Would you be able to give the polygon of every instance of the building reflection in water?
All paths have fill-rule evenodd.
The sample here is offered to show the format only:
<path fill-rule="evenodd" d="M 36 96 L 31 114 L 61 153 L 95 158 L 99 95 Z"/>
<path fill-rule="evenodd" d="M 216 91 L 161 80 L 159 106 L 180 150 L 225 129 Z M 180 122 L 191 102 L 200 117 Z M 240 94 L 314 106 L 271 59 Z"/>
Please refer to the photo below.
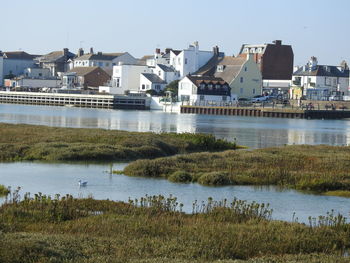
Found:
<path fill-rule="evenodd" d="M 229 116 L 182 114 L 166 113 L 159 111 L 111 110 L 99 109 L 75 108 L 6 104 L 5 104 L 0 104 L 0 121 L 8 123 L 21 123 L 43 125 L 62 127 L 97 128 L 122 130 L 142 132 L 173 132 L 182 133 L 186 132 L 195 133 L 209 133 L 214 135 L 219 138 L 224 138 L 231 141 L 236 139 L 239 144 L 248 146 L 252 148 L 260 148 L 290 144 L 318 144 L 341 145 L 350 145 L 350 120 L 316 120 L 294 119 L 272 118 L 257 118 L 251 117 Z"/>

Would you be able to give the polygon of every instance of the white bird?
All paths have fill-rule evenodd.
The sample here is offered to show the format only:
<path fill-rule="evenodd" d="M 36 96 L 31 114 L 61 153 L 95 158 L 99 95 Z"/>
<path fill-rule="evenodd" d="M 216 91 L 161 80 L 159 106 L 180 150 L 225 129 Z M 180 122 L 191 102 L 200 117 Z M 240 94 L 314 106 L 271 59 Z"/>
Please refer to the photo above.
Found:
<path fill-rule="evenodd" d="M 88 185 L 86 184 L 89 182 L 85 181 L 83 183 L 80 179 L 78 182 L 78 183 L 80 187 L 84 187 Z"/>

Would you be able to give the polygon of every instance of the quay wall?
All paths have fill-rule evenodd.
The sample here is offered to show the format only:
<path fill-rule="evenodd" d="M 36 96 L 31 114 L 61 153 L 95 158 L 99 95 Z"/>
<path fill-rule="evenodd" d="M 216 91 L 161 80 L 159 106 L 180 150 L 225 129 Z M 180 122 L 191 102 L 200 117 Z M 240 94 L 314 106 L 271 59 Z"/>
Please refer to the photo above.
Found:
<path fill-rule="evenodd" d="M 292 109 L 288 108 L 286 109 L 281 109 L 249 107 L 216 107 L 196 106 L 182 105 L 180 112 L 186 114 L 197 114 L 220 115 L 242 116 L 263 117 L 281 118 L 318 119 L 335 119 L 350 118 L 350 110 L 310 110 Z"/>
<path fill-rule="evenodd" d="M 0 103 L 28 104 L 37 105 L 64 106 L 81 107 L 94 108 L 117 109 L 149 109 L 150 102 L 148 98 L 146 97 L 118 96 L 114 95 L 101 95 L 79 94 L 55 93 L 24 92 L 14 92 L 0 91 Z"/>

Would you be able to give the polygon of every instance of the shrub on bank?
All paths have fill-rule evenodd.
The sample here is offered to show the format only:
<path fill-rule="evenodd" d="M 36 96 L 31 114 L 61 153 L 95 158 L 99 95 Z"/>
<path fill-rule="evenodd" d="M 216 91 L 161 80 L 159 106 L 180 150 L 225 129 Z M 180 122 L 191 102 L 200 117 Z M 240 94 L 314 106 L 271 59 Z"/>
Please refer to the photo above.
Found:
<path fill-rule="evenodd" d="M 191 174 L 185 171 L 177 171 L 173 173 L 167 178 L 172 182 L 185 183 L 191 182 L 192 181 L 192 177 Z"/>
<path fill-rule="evenodd" d="M 4 196 L 8 195 L 9 191 L 9 189 L 3 185 L 0 184 L 0 196 Z"/>
<path fill-rule="evenodd" d="M 224 172 L 208 172 L 210 173 L 205 173 L 200 176 L 198 180 L 199 183 L 203 185 L 219 186 L 226 185 L 230 184 L 230 180 L 228 174 Z"/>

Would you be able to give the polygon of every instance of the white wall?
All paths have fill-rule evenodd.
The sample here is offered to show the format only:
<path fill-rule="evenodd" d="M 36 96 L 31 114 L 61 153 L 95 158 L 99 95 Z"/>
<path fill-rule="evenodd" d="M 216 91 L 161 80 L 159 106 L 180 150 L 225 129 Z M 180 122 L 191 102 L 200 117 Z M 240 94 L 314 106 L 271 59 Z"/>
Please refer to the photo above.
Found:
<path fill-rule="evenodd" d="M 27 68 L 24 70 L 24 74 L 26 77 L 39 78 L 49 78 L 51 75 L 50 69 L 46 68 Z"/>
<path fill-rule="evenodd" d="M 62 81 L 61 80 L 51 79 L 28 79 L 24 78 L 17 81 L 17 87 L 39 88 L 47 87 L 52 88 L 54 88 L 61 87 L 62 83 Z"/>
<path fill-rule="evenodd" d="M 170 65 L 172 65 L 176 70 L 180 72 L 180 77 L 183 77 L 198 70 L 199 68 L 203 66 L 211 59 L 215 52 L 211 51 L 200 51 L 198 45 L 192 45 L 187 49 L 183 50 L 181 53 L 176 56 L 172 51 L 170 54 Z"/>
<path fill-rule="evenodd" d="M 127 90 L 135 92 L 135 91 L 138 92 L 141 86 L 140 81 L 140 74 L 143 73 L 150 73 L 151 71 L 147 66 L 135 65 L 119 65 L 113 67 L 112 86 L 117 88 L 118 90 L 117 94 L 124 94 Z M 119 78 L 119 85 L 117 85 L 118 81 Z"/>
<path fill-rule="evenodd" d="M 3 69 L 4 71 L 3 64 L 3 58 L 0 54 L 0 86 L 3 86 L 3 80 L 4 82 L 3 75 Z"/>
<path fill-rule="evenodd" d="M 3 72 L 4 76 L 10 74 L 12 71 L 12 74 L 17 75 L 15 76 L 23 75 L 25 69 L 28 68 L 34 67 L 35 63 L 33 60 L 28 60 L 10 59 L 6 59 L 5 57 L 4 62 L 4 68 Z"/>

